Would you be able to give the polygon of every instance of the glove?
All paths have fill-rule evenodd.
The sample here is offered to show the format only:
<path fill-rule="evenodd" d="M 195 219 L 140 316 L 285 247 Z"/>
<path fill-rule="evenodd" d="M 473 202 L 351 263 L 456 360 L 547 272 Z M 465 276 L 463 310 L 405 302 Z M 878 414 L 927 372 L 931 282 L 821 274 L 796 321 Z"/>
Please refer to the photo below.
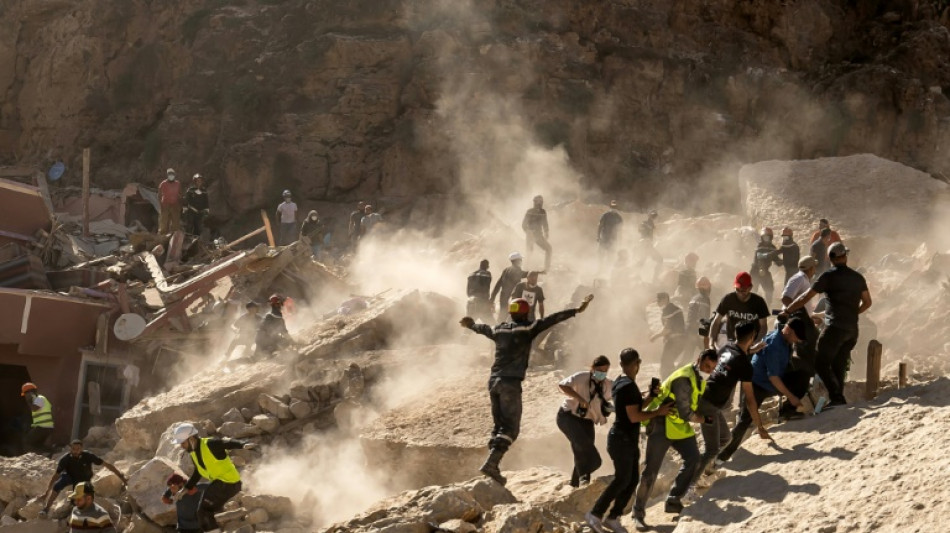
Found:
<path fill-rule="evenodd" d="M 461 319 L 459 323 L 460 323 L 461 327 L 466 328 L 471 328 L 475 323 L 474 319 L 470 317 L 465 317 Z"/>

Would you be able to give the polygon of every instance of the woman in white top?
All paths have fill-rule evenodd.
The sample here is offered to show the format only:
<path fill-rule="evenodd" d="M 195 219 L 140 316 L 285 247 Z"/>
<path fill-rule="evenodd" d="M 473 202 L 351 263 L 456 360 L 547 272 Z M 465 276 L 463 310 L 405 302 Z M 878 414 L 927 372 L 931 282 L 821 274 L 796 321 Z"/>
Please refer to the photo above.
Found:
<path fill-rule="evenodd" d="M 570 486 L 577 487 L 590 481 L 590 475 L 603 464 L 595 445 L 595 425 L 606 424 L 608 415 L 614 410 L 611 401 L 611 393 L 612 381 L 606 377 L 611 363 L 607 357 L 600 355 L 595 358 L 589 371 L 578 372 L 559 382 L 559 388 L 566 397 L 557 414 L 557 426 L 570 441 L 574 459 L 574 467 L 571 478 Z"/>

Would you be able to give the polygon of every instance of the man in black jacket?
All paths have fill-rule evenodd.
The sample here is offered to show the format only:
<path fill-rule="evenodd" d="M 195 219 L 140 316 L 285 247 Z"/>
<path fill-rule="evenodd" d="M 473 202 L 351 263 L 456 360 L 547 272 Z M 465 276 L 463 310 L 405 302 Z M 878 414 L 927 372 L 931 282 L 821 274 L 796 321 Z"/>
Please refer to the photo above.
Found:
<path fill-rule="evenodd" d="M 195 174 L 192 180 L 192 185 L 186 190 L 184 210 L 186 217 L 186 232 L 200 238 L 203 228 L 203 221 L 205 217 L 209 212 L 209 199 L 203 185 L 203 177 L 199 174 Z"/>
<path fill-rule="evenodd" d="M 489 388 L 494 426 L 489 444 L 490 455 L 479 471 L 503 485 L 507 482 L 501 474 L 499 464 L 502 458 L 519 434 L 522 411 L 521 384 L 525 377 L 532 345 L 535 338 L 547 329 L 584 311 L 594 296 L 588 294 L 578 308 L 564 310 L 532 322 L 528 321 L 530 306 L 525 299 L 519 298 L 510 302 L 509 311 L 512 320 L 493 327 L 485 324 L 476 324 L 470 316 L 460 319 L 461 326 L 487 337 L 495 342 L 495 356 L 490 375 Z"/>

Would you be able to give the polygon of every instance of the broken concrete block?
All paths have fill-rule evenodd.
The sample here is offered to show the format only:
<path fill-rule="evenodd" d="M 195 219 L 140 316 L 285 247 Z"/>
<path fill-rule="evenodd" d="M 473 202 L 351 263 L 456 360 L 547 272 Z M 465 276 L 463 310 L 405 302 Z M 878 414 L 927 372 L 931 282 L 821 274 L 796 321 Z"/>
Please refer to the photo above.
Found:
<path fill-rule="evenodd" d="M 260 435 L 262 432 L 261 428 L 253 424 L 249 424 L 242 422 L 226 422 L 217 430 L 223 436 L 235 439 L 242 439 Z"/>
<path fill-rule="evenodd" d="M 312 413 L 312 407 L 308 401 L 292 400 L 289 408 L 292 414 L 296 419 L 300 419 L 304 418 L 308 416 Z"/>
<path fill-rule="evenodd" d="M 272 433 L 278 429 L 280 425 L 280 421 L 276 416 L 269 414 L 261 414 L 255 416 L 251 419 L 251 423 L 255 425 L 265 432 Z"/>
<path fill-rule="evenodd" d="M 163 533 L 164 529 L 145 518 L 140 514 L 136 513 L 132 515 L 129 527 L 122 533 Z"/>
<path fill-rule="evenodd" d="M 5 527 L 12 526 L 18 524 L 18 520 L 12 517 L 7 515 L 3 515 L 0 519 L 0 525 Z"/>
<path fill-rule="evenodd" d="M 55 462 L 45 457 L 31 453 L 15 457 L 0 457 L 0 501 L 10 502 L 19 496 L 26 498 L 45 493 L 48 482 L 55 470 Z"/>
<path fill-rule="evenodd" d="M 310 396 L 308 387 L 304 385 L 297 385 L 290 388 L 290 393 L 291 399 L 294 399 L 304 401 L 310 401 Z"/>
<path fill-rule="evenodd" d="M 103 468 L 93 476 L 92 483 L 95 488 L 96 495 L 111 498 L 116 498 L 120 495 L 122 487 L 122 480 L 112 472 Z"/>
<path fill-rule="evenodd" d="M 17 516 L 18 510 L 27 504 L 27 500 L 24 496 L 18 496 L 8 503 L 3 512 L 3 516 L 8 516 L 13 517 Z"/>
<path fill-rule="evenodd" d="M 454 533 L 473 533 L 478 530 L 474 524 L 458 519 L 453 519 L 439 525 L 439 530 Z"/>
<path fill-rule="evenodd" d="M 176 470 L 176 465 L 164 458 L 156 457 L 149 461 L 140 469 L 129 477 L 128 492 L 140 509 L 149 519 L 162 526 L 176 525 L 176 511 L 174 505 L 166 505 L 161 500 L 167 478 Z"/>
<path fill-rule="evenodd" d="M 246 420 L 238 408 L 232 408 L 222 415 L 222 422 L 236 422 L 245 423 Z"/>
<path fill-rule="evenodd" d="M 221 525 L 239 521 L 244 519 L 247 514 L 247 510 L 243 508 L 236 509 L 215 514 L 215 520 Z"/>
<path fill-rule="evenodd" d="M 253 526 L 246 524 L 237 528 L 232 532 L 235 533 L 255 533 L 255 530 Z"/>
<path fill-rule="evenodd" d="M 260 508 L 251 510 L 247 515 L 246 520 L 250 524 L 255 525 L 263 523 L 269 521 L 269 516 L 266 510 Z"/>
<path fill-rule="evenodd" d="M 21 519 L 29 520 L 33 520 L 38 517 L 44 506 L 44 501 L 41 496 L 37 496 L 28 500 L 26 504 L 20 507 L 17 514 Z"/>
<path fill-rule="evenodd" d="M 245 420 L 251 420 L 255 415 L 261 414 L 259 407 L 255 405 L 254 408 L 245 407 L 240 410 L 242 415 Z"/>
<path fill-rule="evenodd" d="M 269 516 L 274 517 L 286 518 L 292 516 L 294 508 L 292 502 L 289 498 L 281 496 L 265 495 L 246 495 L 241 499 L 241 503 L 245 508 L 260 509 L 265 510 Z"/>
<path fill-rule="evenodd" d="M 357 400 L 362 397 L 365 387 L 365 383 L 363 373 L 360 367 L 355 363 L 351 363 L 348 368 L 344 371 L 342 376 L 339 382 L 340 396 L 346 400 Z"/>
<path fill-rule="evenodd" d="M 261 394 L 258 398 L 258 403 L 263 411 L 263 412 L 272 414 L 282 420 L 289 420 L 293 418 L 293 416 L 289 408 L 289 406 L 278 398 L 268 394 Z"/>

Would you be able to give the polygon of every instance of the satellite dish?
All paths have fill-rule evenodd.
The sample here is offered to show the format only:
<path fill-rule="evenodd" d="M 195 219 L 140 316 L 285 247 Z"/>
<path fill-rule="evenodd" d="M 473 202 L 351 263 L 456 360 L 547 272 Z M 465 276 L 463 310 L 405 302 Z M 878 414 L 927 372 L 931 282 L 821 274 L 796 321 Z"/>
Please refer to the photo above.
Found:
<path fill-rule="evenodd" d="M 134 339 L 142 334 L 146 326 L 146 321 L 142 316 L 132 313 L 127 313 L 121 315 L 116 321 L 114 327 L 114 333 L 117 339 L 125 341 Z"/>
<path fill-rule="evenodd" d="M 60 179 L 63 175 L 66 169 L 65 165 L 62 161 L 58 161 L 52 165 L 48 172 L 48 176 L 51 181 L 56 181 Z"/>

